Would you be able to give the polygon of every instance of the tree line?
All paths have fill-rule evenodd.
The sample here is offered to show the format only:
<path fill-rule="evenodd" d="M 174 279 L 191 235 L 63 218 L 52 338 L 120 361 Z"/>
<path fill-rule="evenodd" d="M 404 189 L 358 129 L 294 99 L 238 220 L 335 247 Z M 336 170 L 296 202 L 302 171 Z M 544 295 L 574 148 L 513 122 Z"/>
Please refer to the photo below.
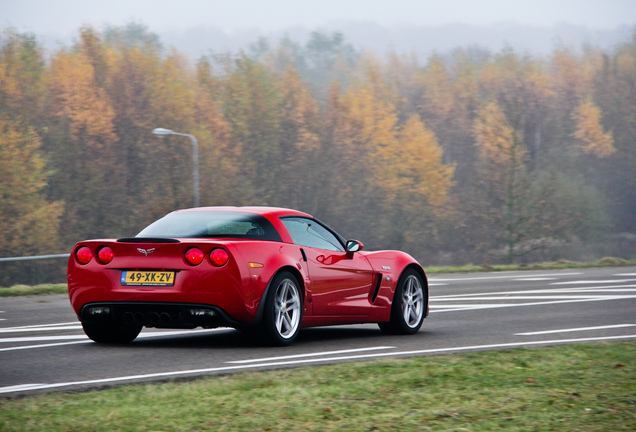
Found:
<path fill-rule="evenodd" d="M 69 251 L 75 242 L 87 238 L 130 236 L 168 211 L 193 206 L 192 150 L 189 140 L 181 136 L 157 137 L 151 134 L 156 126 L 196 136 L 199 144 L 200 193 L 202 205 L 263 205 L 299 208 L 325 220 L 345 236 L 362 240 L 369 249 L 394 248 L 408 251 L 426 265 L 471 262 L 481 263 L 575 256 L 587 244 L 604 245 L 590 253 L 625 253 L 604 241 L 608 236 L 636 232 L 636 37 L 610 52 L 587 46 L 576 50 L 558 45 L 550 56 L 538 58 L 505 49 L 495 54 L 473 47 L 419 60 L 415 56 L 358 52 L 339 34 L 314 33 L 304 45 L 285 38 L 274 44 L 261 39 L 243 52 L 205 55 L 192 63 L 176 50 L 163 47 L 159 39 L 139 24 L 97 30 L 91 27 L 80 28 L 75 43 L 45 54 L 35 36 L 6 29 L 0 37 L 0 256 L 18 256 Z"/>

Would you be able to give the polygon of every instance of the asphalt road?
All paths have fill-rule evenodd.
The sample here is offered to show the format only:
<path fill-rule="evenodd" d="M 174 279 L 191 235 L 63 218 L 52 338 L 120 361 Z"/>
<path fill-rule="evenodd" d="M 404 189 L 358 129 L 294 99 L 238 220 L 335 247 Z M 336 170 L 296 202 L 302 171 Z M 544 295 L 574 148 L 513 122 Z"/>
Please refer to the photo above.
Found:
<path fill-rule="evenodd" d="M 45 391 L 86 389 L 142 381 L 168 380 L 244 371 L 395 357 L 429 355 L 491 349 L 584 342 L 636 340 L 636 267 L 579 270 L 507 272 L 437 275 L 429 276 L 431 313 L 415 336 L 387 336 L 374 325 L 345 326 L 303 329 L 296 344 L 283 348 L 262 347 L 243 333 L 230 329 L 175 331 L 145 329 L 132 344 L 124 346 L 107 346 L 94 343 L 85 337 L 65 295 L 18 298 L 0 298 L 0 398 Z"/>

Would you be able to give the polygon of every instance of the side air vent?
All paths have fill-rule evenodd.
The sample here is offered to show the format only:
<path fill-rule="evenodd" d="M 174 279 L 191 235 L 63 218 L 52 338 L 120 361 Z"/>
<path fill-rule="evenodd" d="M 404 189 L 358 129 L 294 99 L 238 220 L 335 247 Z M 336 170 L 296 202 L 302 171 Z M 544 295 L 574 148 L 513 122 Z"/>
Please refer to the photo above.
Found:
<path fill-rule="evenodd" d="M 374 290 L 372 296 L 371 303 L 373 304 L 375 301 L 378 295 L 379 291 L 382 281 L 383 275 L 380 273 L 378 273 L 376 282 Z"/>

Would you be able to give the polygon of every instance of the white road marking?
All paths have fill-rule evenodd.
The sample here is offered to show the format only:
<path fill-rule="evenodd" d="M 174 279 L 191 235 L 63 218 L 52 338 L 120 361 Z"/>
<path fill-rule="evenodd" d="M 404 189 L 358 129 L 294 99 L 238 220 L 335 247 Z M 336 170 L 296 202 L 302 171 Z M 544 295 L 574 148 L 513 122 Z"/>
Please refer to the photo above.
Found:
<path fill-rule="evenodd" d="M 0 333 L 9 333 L 40 332 L 46 331 L 69 330 L 80 330 L 82 329 L 81 325 L 75 325 L 71 326 L 48 327 L 30 328 L 0 328 Z"/>
<path fill-rule="evenodd" d="M 432 313 L 472 310 L 543 305 L 595 301 L 618 300 L 636 298 L 631 292 L 636 292 L 636 285 L 611 285 L 613 286 L 559 288 L 500 292 L 494 292 L 471 294 L 461 294 L 431 297 L 429 306 Z M 494 300 L 505 300 L 501 303 L 482 303 L 486 301 Z M 527 302 L 527 300 L 545 300 Z"/>
<path fill-rule="evenodd" d="M 579 300 L 548 301 L 544 302 L 518 303 L 487 305 L 488 306 L 475 305 L 468 307 L 465 305 L 461 305 L 457 309 L 455 305 L 450 305 L 440 310 L 432 310 L 440 307 L 430 306 L 430 313 L 447 312 L 470 310 L 472 310 L 506 308 L 530 306 L 572 303 L 595 301 L 614 300 L 632 298 L 636 298 L 636 296 L 613 296 L 615 297 L 599 298 L 594 298 Z"/>
<path fill-rule="evenodd" d="M 610 291 L 619 291 L 624 290 L 627 288 L 636 288 L 636 285 L 610 285 L 612 286 L 590 287 L 558 288 L 554 288 L 530 290 L 506 291 L 500 291 L 480 293 L 470 294 L 458 294 L 450 295 L 432 296 L 430 300 L 434 300 L 446 298 L 462 298 L 477 297 L 497 295 L 507 295 L 530 294 L 540 294 L 582 292 L 590 292 L 597 291 L 601 292 Z M 631 291 L 636 291 L 636 290 L 628 290 Z"/>
<path fill-rule="evenodd" d="M 20 346 L 4 348 L 0 348 L 0 352 L 20 350 L 31 349 L 54 347 L 85 343 L 93 343 L 86 335 L 77 335 L 69 336 L 61 335 L 59 336 L 44 336 L 13 338 L 0 338 L 0 343 L 36 342 L 42 341 L 65 340 L 71 340 L 76 339 L 79 341 L 71 342 L 66 342 L 47 344 L 41 344 L 24 346 Z M 155 331 L 143 332 L 137 337 L 142 339 L 166 336 L 187 335 L 199 335 L 218 331 L 229 330 L 228 328 L 217 328 L 215 329 L 181 330 L 169 331 Z"/>
<path fill-rule="evenodd" d="M 31 390 L 41 388 L 41 386 L 45 386 L 47 384 L 20 384 L 22 385 L 9 386 L 0 388 L 0 390 L 4 390 L 4 392 L 15 392 L 20 391 Z"/>
<path fill-rule="evenodd" d="M 86 335 L 60 335 L 56 336 L 47 336 L 25 337 L 4 338 L 0 338 L 0 343 L 8 343 L 29 342 L 52 341 L 84 339 L 86 339 Z"/>
<path fill-rule="evenodd" d="M 578 275 L 584 274 L 581 272 L 572 273 L 548 274 L 534 274 L 524 275 L 520 272 L 516 272 L 515 274 L 491 276 L 470 277 L 462 278 L 437 278 L 435 277 L 429 278 L 429 281 L 439 282 L 454 281 L 459 281 L 457 282 L 465 281 L 480 280 L 503 279 L 511 279 L 529 277 L 556 277 Z"/>
<path fill-rule="evenodd" d="M 579 284 L 583 285 L 588 284 L 595 284 L 618 283 L 624 283 L 636 281 L 636 279 L 616 279 L 614 280 L 590 280 L 576 281 L 554 282 L 549 285 L 574 285 Z"/>
<path fill-rule="evenodd" d="M 305 354 L 292 355 L 286 356 L 274 357 L 255 359 L 233 361 L 229 361 L 225 363 L 232 364 L 246 364 L 250 363 L 275 361 L 297 358 L 315 357 L 332 355 L 336 354 L 340 354 L 361 352 L 377 350 L 382 350 L 393 349 L 397 347 L 391 346 L 380 346 L 378 347 L 373 347 L 353 349 L 348 350 L 330 351 L 321 352 Z"/>
<path fill-rule="evenodd" d="M 481 297 L 470 300 L 476 300 L 480 301 L 487 300 L 499 300 L 540 299 L 584 299 L 600 297 L 616 297 L 614 296 L 592 296 L 588 295 L 561 295 L 547 296 L 549 295 L 526 296 L 522 295 L 518 296 L 497 296 Z M 434 300 L 438 301 L 455 301 L 458 299 L 448 298 L 440 298 Z"/>
<path fill-rule="evenodd" d="M 84 344 L 93 343 L 87 338 L 83 340 L 71 342 L 59 343 L 47 344 L 43 344 L 23 346 L 10 347 L 6 348 L 0 348 L 0 352 L 11 351 L 24 350 L 28 349 L 43 348 L 56 347 L 69 345 L 80 344 Z"/>
<path fill-rule="evenodd" d="M 494 308 L 507 307 L 507 304 L 494 303 L 492 304 L 462 304 L 440 305 L 429 305 L 429 308 L 433 313 L 434 309 L 443 309 L 448 312 L 449 308 L 461 308 L 459 309 L 451 309 L 449 310 L 472 309 L 481 309 Z M 436 313 L 440 311 L 435 310 Z"/>
<path fill-rule="evenodd" d="M 45 384 L 25 384 L 18 386 L 0 387 L 0 394 L 15 392 L 15 388 L 19 388 L 23 391 L 42 390 L 48 390 L 56 388 L 89 385 L 122 383 L 128 381 L 210 373 L 242 370 L 267 367 L 297 366 L 307 364 L 340 361 L 365 360 L 385 357 L 414 356 L 428 354 L 507 348 L 540 345 L 545 345 L 567 343 L 576 343 L 596 341 L 628 339 L 636 339 L 636 334 L 619 336 L 567 339 L 544 341 L 534 341 L 472 346 L 394 352 L 372 353 L 346 356 L 306 359 L 289 361 L 267 362 L 254 364 L 236 365 L 210 368 L 163 372 L 98 379 Z"/>
<path fill-rule="evenodd" d="M 623 328 L 628 327 L 632 327 L 636 326 L 636 324 L 620 324 L 618 325 L 599 326 L 593 327 L 587 327 L 567 329 L 553 330 L 541 331 L 535 332 L 519 333 L 515 333 L 515 335 L 529 336 L 536 335 L 548 334 L 557 333 L 571 332 L 588 331 L 608 329 Z"/>
<path fill-rule="evenodd" d="M 620 287 L 613 287 L 605 288 L 607 287 L 593 288 L 578 288 L 570 289 L 570 292 L 579 292 L 583 293 L 588 292 L 636 292 L 636 285 L 628 285 L 622 288 Z"/>
<path fill-rule="evenodd" d="M 61 323 L 47 324 L 34 325 L 22 326 L 8 327 L 4 328 L 0 328 L 0 332 L 4 330 L 23 329 L 34 329 L 54 327 L 76 325 L 81 327 L 81 325 L 78 321 L 74 321 L 72 322 Z"/>
<path fill-rule="evenodd" d="M 521 277 L 523 278 L 513 279 L 515 281 L 542 281 L 555 280 L 559 278 L 541 277 Z"/>

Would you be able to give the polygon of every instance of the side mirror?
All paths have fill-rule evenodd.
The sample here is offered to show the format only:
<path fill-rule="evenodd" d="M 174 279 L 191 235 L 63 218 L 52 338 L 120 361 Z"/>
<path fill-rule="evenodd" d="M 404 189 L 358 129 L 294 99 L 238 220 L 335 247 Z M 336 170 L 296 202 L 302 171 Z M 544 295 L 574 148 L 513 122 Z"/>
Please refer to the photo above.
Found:
<path fill-rule="evenodd" d="M 356 240 L 351 240 L 347 241 L 346 246 L 347 255 L 350 259 L 353 255 L 353 253 L 361 251 L 363 248 L 363 244 L 360 242 Z"/>

